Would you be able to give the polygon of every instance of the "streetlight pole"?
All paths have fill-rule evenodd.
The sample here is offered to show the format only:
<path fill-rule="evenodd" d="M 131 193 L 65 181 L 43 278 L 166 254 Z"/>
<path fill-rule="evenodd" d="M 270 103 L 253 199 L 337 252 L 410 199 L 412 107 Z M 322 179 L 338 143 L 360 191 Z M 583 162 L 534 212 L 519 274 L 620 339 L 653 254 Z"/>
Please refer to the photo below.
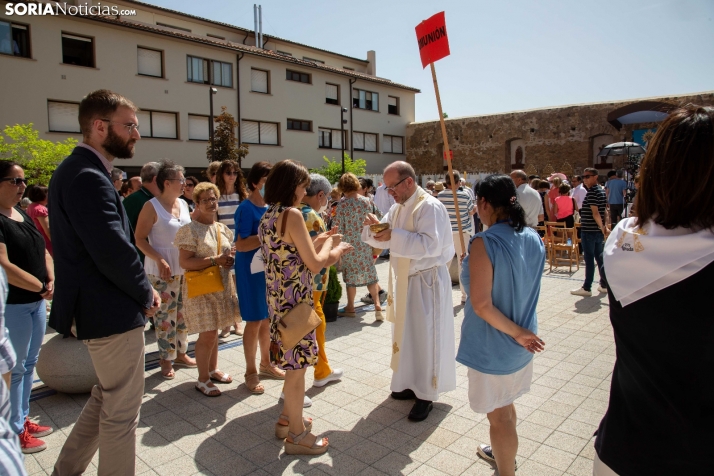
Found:
<path fill-rule="evenodd" d="M 345 162 L 344 164 L 345 149 L 344 138 L 345 140 L 344 129 L 344 125 L 348 122 L 346 121 L 348 120 L 344 119 L 344 114 L 349 111 L 345 108 L 341 108 L 341 131 L 342 159 L 341 161 L 342 165 L 342 174 L 346 173 L 345 172 Z"/>
<path fill-rule="evenodd" d="M 214 133 L 214 129 L 213 114 L 214 116 L 213 107 L 213 95 L 217 93 L 217 89 L 209 86 L 209 101 L 210 105 L 209 120 L 209 128 L 211 147 L 211 157 L 212 161 L 216 161 L 215 156 Z"/>

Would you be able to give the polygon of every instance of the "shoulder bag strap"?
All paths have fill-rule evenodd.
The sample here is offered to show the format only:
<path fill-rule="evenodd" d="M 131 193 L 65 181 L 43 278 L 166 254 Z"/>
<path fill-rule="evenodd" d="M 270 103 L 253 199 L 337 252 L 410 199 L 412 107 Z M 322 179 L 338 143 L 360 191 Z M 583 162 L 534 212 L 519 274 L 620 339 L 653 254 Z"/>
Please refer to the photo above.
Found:
<path fill-rule="evenodd" d="M 287 207 L 283 212 L 283 214 L 281 222 L 281 230 L 280 235 L 281 239 L 283 238 L 285 231 L 286 223 L 289 210 L 293 207 Z"/>

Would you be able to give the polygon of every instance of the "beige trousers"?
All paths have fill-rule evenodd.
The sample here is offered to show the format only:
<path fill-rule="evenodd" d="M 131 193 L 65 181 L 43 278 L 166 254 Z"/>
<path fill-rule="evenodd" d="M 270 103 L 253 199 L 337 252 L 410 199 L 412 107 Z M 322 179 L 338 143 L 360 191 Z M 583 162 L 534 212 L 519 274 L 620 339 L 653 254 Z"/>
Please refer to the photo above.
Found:
<path fill-rule="evenodd" d="M 126 476 L 135 475 L 135 435 L 139 419 L 139 412 L 144 391 L 144 327 L 139 327 L 124 333 L 104 338 L 85 340 L 100 384 L 92 388 L 91 395 L 65 443 L 54 467 L 53 476 L 73 476 L 83 474 L 98 449 L 100 454 L 98 476 L 117 475 Z"/>

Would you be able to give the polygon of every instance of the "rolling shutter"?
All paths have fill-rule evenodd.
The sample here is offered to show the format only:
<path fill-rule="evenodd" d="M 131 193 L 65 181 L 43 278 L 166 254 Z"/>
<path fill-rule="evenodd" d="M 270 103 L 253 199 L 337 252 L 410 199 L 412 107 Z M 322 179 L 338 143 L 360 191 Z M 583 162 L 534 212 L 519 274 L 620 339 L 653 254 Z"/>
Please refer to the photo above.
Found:
<path fill-rule="evenodd" d="M 401 137 L 392 137 L 392 141 L 393 151 L 395 153 L 402 154 L 403 152 L 403 138 Z"/>
<path fill-rule="evenodd" d="M 364 134 L 364 150 L 367 151 L 376 151 L 377 149 L 376 142 L 377 144 L 377 135 L 373 134 Z"/>
<path fill-rule="evenodd" d="M 210 139 L 209 126 L 209 118 L 206 116 L 188 115 L 188 134 L 190 140 L 206 140 L 206 141 Z"/>
<path fill-rule="evenodd" d="M 251 69 L 251 91 L 263 93 L 268 93 L 268 72 L 254 69 Z"/>
<path fill-rule="evenodd" d="M 364 134 L 362 133 L 354 133 L 353 136 L 353 145 L 354 149 L 359 150 L 364 150 Z"/>
<path fill-rule="evenodd" d="M 62 103 L 56 102 L 48 102 L 49 130 L 55 132 L 65 132 L 80 133 L 80 129 L 78 121 L 78 113 L 79 105 L 77 104 Z"/>
<path fill-rule="evenodd" d="M 260 122 L 260 143 L 263 144 L 274 145 L 278 145 L 278 128 L 277 124 L 273 123 L 264 123 Z"/>
<path fill-rule="evenodd" d="M 242 121 L 242 128 L 241 130 L 242 142 L 247 143 L 258 144 L 260 143 L 259 136 L 259 123 L 252 121 Z"/>
<path fill-rule="evenodd" d="M 139 126 L 139 132 L 142 137 L 152 137 L 151 130 L 151 113 L 147 111 L 137 111 L 136 114 Z"/>
<path fill-rule="evenodd" d="M 176 114 L 172 113 L 152 112 L 152 137 L 159 138 L 165 138 L 176 139 L 177 137 L 176 122 Z"/>
<path fill-rule="evenodd" d="M 383 143 L 382 152 L 385 153 L 389 153 L 393 152 L 392 149 L 392 140 L 391 136 L 384 135 L 383 138 Z"/>
<path fill-rule="evenodd" d="M 162 53 L 159 51 L 141 48 L 138 48 L 137 52 L 138 62 L 138 74 L 158 77 L 162 77 Z"/>
<path fill-rule="evenodd" d="M 326 84 L 326 99 L 331 99 L 337 101 L 338 97 L 338 86 L 336 85 L 330 84 Z"/>

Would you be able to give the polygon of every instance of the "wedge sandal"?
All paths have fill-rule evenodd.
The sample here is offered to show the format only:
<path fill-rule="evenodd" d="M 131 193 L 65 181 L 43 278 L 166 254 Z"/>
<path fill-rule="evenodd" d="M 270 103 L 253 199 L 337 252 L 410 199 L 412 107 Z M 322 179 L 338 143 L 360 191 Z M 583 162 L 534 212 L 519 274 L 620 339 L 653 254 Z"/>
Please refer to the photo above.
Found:
<path fill-rule="evenodd" d="M 263 386 L 257 373 L 252 375 L 244 374 L 245 384 L 249 391 L 253 394 L 263 394 L 265 390 Z"/>
<path fill-rule="evenodd" d="M 285 371 L 271 365 L 267 366 L 260 365 L 259 370 L 259 376 L 261 377 L 270 378 L 278 380 L 285 380 Z"/>
<path fill-rule="evenodd" d="M 286 438 L 284 445 L 285 453 L 291 455 L 317 455 L 324 454 L 329 447 L 329 443 L 326 438 L 318 439 L 315 435 L 315 440 L 311 447 L 299 444 L 306 436 L 311 434 L 307 429 L 298 435 L 289 432 L 287 436 L 293 440 L 293 442 L 289 442 Z M 324 445 L 317 445 L 318 441 L 322 441 Z"/>
<path fill-rule="evenodd" d="M 289 423 L 285 425 L 281 424 L 278 420 L 275 425 L 275 434 L 276 438 L 281 439 L 287 439 L 289 432 Z M 305 430 L 310 431 L 312 428 L 312 419 L 304 417 L 303 420 Z M 288 416 L 284 415 L 280 415 L 279 420 L 284 420 L 289 422 Z"/>

